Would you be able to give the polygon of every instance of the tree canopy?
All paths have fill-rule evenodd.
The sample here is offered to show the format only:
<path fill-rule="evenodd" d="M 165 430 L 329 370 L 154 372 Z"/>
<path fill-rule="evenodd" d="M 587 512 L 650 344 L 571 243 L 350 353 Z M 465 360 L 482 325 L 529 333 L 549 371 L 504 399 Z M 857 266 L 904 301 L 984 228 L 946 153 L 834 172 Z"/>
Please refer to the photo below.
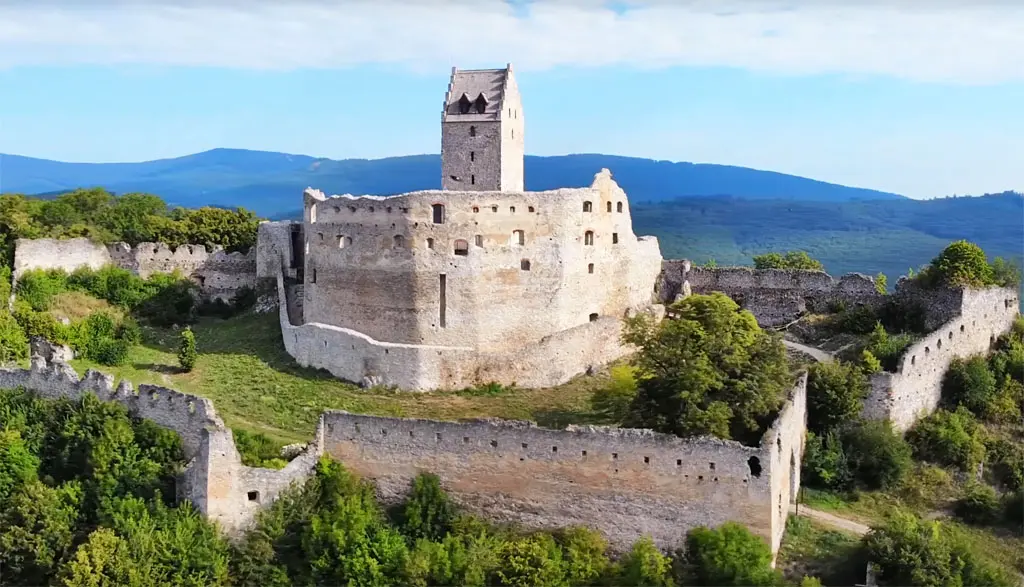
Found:
<path fill-rule="evenodd" d="M 753 257 L 754 264 L 756 269 L 785 269 L 819 271 L 824 271 L 824 265 L 819 261 L 812 258 L 805 251 L 790 251 L 783 254 L 772 252 L 761 255 L 757 255 Z"/>
<path fill-rule="evenodd" d="M 622 339 L 640 349 L 636 359 L 638 370 L 636 397 L 632 401 L 625 424 L 683 436 L 710 435 L 756 443 L 768 419 L 781 405 L 793 382 L 784 347 L 778 337 L 761 330 L 752 314 L 744 310 L 724 294 L 715 293 L 708 295 L 692 295 L 670 306 L 668 319 L 656 324 L 648 316 L 640 315 L 627 320 Z"/>

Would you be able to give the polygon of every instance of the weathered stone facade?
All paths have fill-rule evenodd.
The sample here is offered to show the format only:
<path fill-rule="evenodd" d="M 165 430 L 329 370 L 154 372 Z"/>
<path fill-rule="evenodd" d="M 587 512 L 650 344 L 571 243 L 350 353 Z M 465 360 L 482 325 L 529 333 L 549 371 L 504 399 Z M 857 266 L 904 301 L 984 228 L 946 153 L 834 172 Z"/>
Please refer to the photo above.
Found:
<path fill-rule="evenodd" d="M 599 529 L 620 552 L 647 533 L 663 548 L 679 548 L 688 530 L 699 525 L 714 526 L 733 520 L 744 524 L 778 550 L 789 507 L 798 487 L 805 421 L 805 379 L 802 375 L 785 408 L 757 448 L 713 438 L 684 439 L 651 431 L 585 426 L 556 430 L 540 428 L 531 422 L 487 420 L 455 422 L 375 417 L 328 411 L 323 417 L 325 452 L 375 483 L 385 504 L 399 501 L 418 472 L 434 472 L 457 504 L 495 521 L 519 523 L 531 528 L 554 528 L 577 525 Z"/>
<path fill-rule="evenodd" d="M 525 125 L 520 94 L 509 63 L 505 69 L 483 70 L 460 70 L 453 68 L 445 98 L 441 133 L 442 189 L 448 191 L 491 191 L 522 192 L 524 188 L 524 135 Z"/>
<path fill-rule="evenodd" d="M 783 270 L 772 269 L 758 270 L 746 267 L 708 268 L 692 266 L 688 260 L 664 260 L 657 288 L 658 298 L 664 303 L 670 303 L 686 292 L 701 294 L 723 292 L 753 314 L 761 325 L 767 327 L 788 323 L 806 312 L 827 312 L 832 304 L 840 302 L 849 305 L 866 304 L 877 305 L 886 298 L 876 290 L 873 278 L 860 274 L 847 274 L 837 279 L 821 271 Z"/>
<path fill-rule="evenodd" d="M 79 268 L 98 269 L 107 265 L 114 265 L 131 271 L 144 278 L 154 273 L 170 273 L 177 271 L 196 282 L 202 295 L 207 298 L 228 300 L 243 287 L 255 287 L 256 253 L 254 249 L 246 253 L 228 253 L 218 246 L 209 252 L 204 245 L 188 245 L 172 248 L 163 243 L 141 243 L 134 247 L 124 243 L 105 245 L 82 238 L 64 240 L 52 239 L 19 239 L 16 243 L 14 267 L 14 278 L 31 269 L 62 269 L 70 273 Z"/>
<path fill-rule="evenodd" d="M 1001 288 L 921 291 L 905 281 L 897 285 L 897 296 L 908 288 L 907 296 L 919 300 L 926 313 L 926 326 L 933 331 L 906 349 L 898 364 L 895 373 L 876 373 L 871 378 L 871 392 L 864 405 L 864 417 L 876 419 L 889 419 L 898 431 L 906 431 L 919 419 L 935 411 L 940 402 L 942 381 L 951 361 L 955 358 L 987 353 L 997 338 L 1010 330 L 1019 313 L 1019 299 L 1017 289 Z M 942 318 L 949 319 L 935 328 L 934 322 Z"/>
<path fill-rule="evenodd" d="M 256 262 L 261 280 L 282 276 L 280 299 L 294 298 L 300 289 L 288 286 L 291 274 L 302 285 L 301 298 L 282 305 L 282 332 L 286 348 L 301 364 L 324 368 L 342 378 L 357 382 L 372 376 L 389 385 L 416 390 L 459 387 L 492 381 L 529 387 L 554 385 L 630 352 L 619 341 L 620 320 L 630 312 L 652 311 L 652 293 L 662 262 L 657 240 L 633 234 L 627 198 L 606 169 L 596 175 L 592 187 L 541 192 L 419 192 L 388 197 L 326 196 L 312 189 L 305 192 L 305 220 L 299 233 L 291 223 L 261 223 Z"/>

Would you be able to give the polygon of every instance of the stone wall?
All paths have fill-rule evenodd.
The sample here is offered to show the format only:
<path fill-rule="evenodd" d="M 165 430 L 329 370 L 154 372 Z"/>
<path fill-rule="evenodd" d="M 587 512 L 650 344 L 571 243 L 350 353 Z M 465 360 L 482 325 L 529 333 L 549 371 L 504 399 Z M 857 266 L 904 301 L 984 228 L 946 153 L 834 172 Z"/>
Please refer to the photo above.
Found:
<path fill-rule="evenodd" d="M 361 475 L 376 482 L 380 498 L 387 504 L 400 501 L 418 472 L 434 472 L 457 504 L 497 522 L 514 522 L 535 528 L 554 528 L 582 524 L 604 532 L 615 550 L 623 551 L 646 533 L 662 548 L 680 547 L 688 530 L 699 525 L 716 526 L 728 521 L 740 522 L 765 539 L 776 553 L 781 541 L 789 505 L 798 486 L 806 417 L 805 376 L 801 376 L 780 416 L 757 448 L 712 438 L 683 439 L 650 431 L 573 425 L 564 430 L 543 429 L 530 422 L 487 420 L 453 422 L 377 417 L 330 411 L 323 414 L 324 451 Z"/>
<path fill-rule="evenodd" d="M 925 292 L 911 289 L 911 295 L 919 296 L 927 311 L 927 322 L 931 324 L 940 317 L 954 316 L 905 350 L 895 373 L 882 372 L 872 376 L 870 396 L 866 399 L 863 413 L 866 418 L 889 419 L 897 430 L 906 431 L 919 419 L 933 412 L 940 402 L 942 380 L 953 358 L 986 353 L 996 338 L 1010 330 L 1019 312 L 1018 291 L 1007 288 L 988 288 L 990 289 L 944 290 Z"/>
<path fill-rule="evenodd" d="M 256 287 L 256 252 L 255 247 L 247 253 L 228 253 L 218 246 L 209 251 L 202 245 L 184 245 L 174 249 L 162 243 L 141 243 L 134 247 L 124 243 L 114 243 L 106 246 L 83 238 L 65 240 L 51 239 L 19 239 L 16 243 L 14 270 L 15 279 L 25 271 L 36 269 L 61 269 L 70 272 L 81 267 L 96 269 L 111 264 L 131 271 L 144 278 L 156 272 L 169 273 L 177 271 L 196 282 L 202 295 L 208 298 L 229 300 L 241 287 Z"/>
<path fill-rule="evenodd" d="M 752 312 L 762 326 L 769 327 L 790 322 L 806 311 L 826 312 L 831 304 L 841 302 L 849 305 L 862 304 L 879 304 L 885 297 L 878 293 L 872 278 L 861 274 L 847 274 L 837 279 L 821 271 L 778 270 L 774 269 L 760 270 L 744 267 L 718 268 L 713 269 L 693 266 L 689 260 L 664 260 L 656 289 L 658 298 L 664 303 L 671 303 L 680 295 L 687 292 L 704 294 L 716 291 L 724 293 Z"/>
<path fill-rule="evenodd" d="M 182 439 L 187 466 L 178 480 L 177 492 L 179 499 L 189 500 L 202 512 L 218 523 L 229 534 L 236 535 L 251 524 L 260 506 L 271 503 L 283 489 L 308 477 L 321 454 L 320 433 L 310 446 L 281 470 L 245 467 L 236 449 L 231 432 L 216 413 L 211 402 L 207 399 L 152 385 L 140 385 L 137 394 L 129 382 L 123 380 L 116 387 L 112 376 L 90 369 L 81 379 L 71 366 L 61 361 L 47 362 L 42 356 L 33 356 L 30 369 L 0 368 L 0 389 L 23 388 L 43 398 L 78 400 L 85 394 L 92 394 L 101 400 L 119 403 L 133 416 L 146 419 L 178 433 Z"/>
<path fill-rule="evenodd" d="M 324 369 L 341 379 L 366 385 L 382 384 L 412 391 L 465 388 L 475 384 L 492 382 L 529 388 L 559 385 L 593 368 L 609 363 L 630 353 L 634 350 L 621 342 L 622 320 L 615 317 L 603 317 L 557 333 L 509 352 L 485 352 L 466 346 L 417 345 L 379 341 L 357 331 L 319 323 L 294 324 L 289 314 L 289 303 L 281 303 L 278 309 L 283 342 L 286 350 L 300 365 Z M 283 276 L 278 278 L 278 297 L 282 300 L 290 300 Z M 654 306 L 649 310 L 660 317 L 662 306 Z"/>

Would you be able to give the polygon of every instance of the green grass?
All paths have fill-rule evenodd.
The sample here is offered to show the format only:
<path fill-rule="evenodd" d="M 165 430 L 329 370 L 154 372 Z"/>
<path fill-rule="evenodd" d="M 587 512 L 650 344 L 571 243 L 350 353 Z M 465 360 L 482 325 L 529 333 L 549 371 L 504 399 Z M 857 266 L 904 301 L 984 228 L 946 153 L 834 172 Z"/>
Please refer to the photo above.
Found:
<path fill-rule="evenodd" d="M 352 384 L 340 381 L 324 371 L 299 367 L 284 350 L 276 314 L 247 315 L 227 320 L 205 319 L 193 326 L 200 355 L 194 370 L 188 374 L 179 371 L 176 354 L 178 330 L 144 328 L 144 344 L 133 349 L 126 364 L 120 367 L 105 367 L 80 359 L 72 363 L 81 374 L 87 368 L 94 368 L 133 382 L 156 384 L 210 398 L 227 425 L 262 433 L 277 441 L 285 443 L 308 441 L 314 432 L 319 415 L 325 409 L 339 409 L 360 413 L 392 416 L 449 419 L 488 417 L 535 420 L 541 425 L 561 427 L 569 423 L 598 423 L 589 411 L 588 400 L 593 391 L 607 382 L 607 376 L 580 377 L 557 388 L 511 390 L 494 386 L 439 393 L 410 393 L 379 389 L 363 390 Z"/>
<path fill-rule="evenodd" d="M 781 569 L 788 579 L 797 582 L 804 576 L 816 576 L 826 585 L 852 585 L 864 582 L 866 567 L 866 559 L 862 556 L 860 547 L 861 543 L 857 536 L 829 528 L 808 518 L 790 516 L 787 521 L 786 530 L 778 556 L 777 568 Z"/>

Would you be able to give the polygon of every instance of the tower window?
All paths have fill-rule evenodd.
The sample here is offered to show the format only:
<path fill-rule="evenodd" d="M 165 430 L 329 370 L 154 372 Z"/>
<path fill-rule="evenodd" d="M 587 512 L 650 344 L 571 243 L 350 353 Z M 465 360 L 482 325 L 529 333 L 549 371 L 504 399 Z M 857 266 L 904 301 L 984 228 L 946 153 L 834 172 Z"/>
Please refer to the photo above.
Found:
<path fill-rule="evenodd" d="M 592 263 L 588 264 L 588 272 L 589 274 L 593 274 L 594 272 L 594 265 L 595 264 Z"/>
<path fill-rule="evenodd" d="M 404 245 L 404 237 L 401 235 L 395 235 L 393 239 L 394 247 L 395 248 L 402 248 Z"/>
<path fill-rule="evenodd" d="M 598 313 L 593 313 L 589 314 L 589 321 L 591 322 L 595 322 L 597 321 L 599 317 Z"/>
<path fill-rule="evenodd" d="M 617 205 L 617 212 L 619 213 L 623 212 L 623 204 L 622 202 L 618 202 Z"/>
<path fill-rule="evenodd" d="M 584 201 L 583 204 L 583 212 L 591 212 L 592 210 L 592 203 L 589 201 Z"/>
<path fill-rule="evenodd" d="M 432 204 L 433 218 L 433 223 L 438 224 L 444 223 L 444 212 L 445 212 L 443 204 Z"/>
<path fill-rule="evenodd" d="M 468 256 L 469 246 L 467 241 L 463 239 L 458 239 L 454 241 L 454 254 L 460 256 Z"/>
<path fill-rule="evenodd" d="M 433 249 L 434 247 L 434 239 L 432 238 L 427 238 L 426 241 L 428 249 Z"/>
<path fill-rule="evenodd" d="M 470 151 L 470 158 L 471 162 L 474 161 L 475 161 L 475 152 Z"/>
<path fill-rule="evenodd" d="M 476 126 L 470 126 L 469 130 L 469 134 L 471 137 L 475 137 L 477 135 Z"/>
<path fill-rule="evenodd" d="M 464 93 L 458 102 L 459 106 L 459 110 L 461 114 L 466 114 L 470 112 L 471 102 L 467 95 Z"/>
<path fill-rule="evenodd" d="M 594 233 L 591 231 L 586 231 L 585 234 L 584 244 L 587 245 L 593 245 L 594 237 Z"/>
<path fill-rule="evenodd" d="M 516 209 L 514 206 L 510 206 L 510 213 L 515 213 Z"/>
<path fill-rule="evenodd" d="M 613 233 L 612 236 L 612 244 L 617 244 L 618 242 L 618 235 L 617 233 Z"/>
<path fill-rule="evenodd" d="M 337 245 L 339 249 L 344 248 L 346 245 L 346 241 L 344 236 L 339 235 L 338 237 L 337 235 Z"/>
<path fill-rule="evenodd" d="M 525 245 L 525 234 L 523 230 L 514 230 L 512 237 L 512 244 L 521 245 Z"/>
<path fill-rule="evenodd" d="M 475 102 L 477 113 L 481 114 L 485 113 L 487 105 L 487 100 L 481 92 L 478 96 Z"/>
<path fill-rule="evenodd" d="M 607 202 L 607 212 L 612 212 L 612 204 L 609 200 L 609 202 Z"/>
<path fill-rule="evenodd" d="M 531 262 L 527 259 L 522 259 L 521 262 L 521 270 L 524 271 L 530 271 L 531 267 Z"/>
<path fill-rule="evenodd" d="M 475 235 L 475 246 L 479 247 L 483 247 L 483 239 L 482 235 Z"/>
<path fill-rule="evenodd" d="M 475 174 L 473 175 L 471 175 L 471 184 L 474 185 L 475 185 Z"/>

